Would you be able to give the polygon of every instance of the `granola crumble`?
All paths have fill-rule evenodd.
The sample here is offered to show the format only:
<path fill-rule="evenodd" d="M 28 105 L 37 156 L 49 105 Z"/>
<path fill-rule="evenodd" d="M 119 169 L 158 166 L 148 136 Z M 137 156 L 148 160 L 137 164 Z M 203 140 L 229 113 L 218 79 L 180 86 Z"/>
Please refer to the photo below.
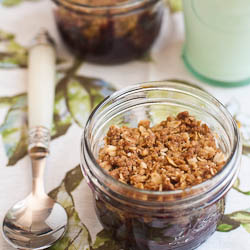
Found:
<path fill-rule="evenodd" d="M 139 121 L 138 128 L 131 128 L 124 126 L 120 128 L 113 125 L 110 127 L 106 137 L 104 147 L 100 149 L 98 162 L 111 176 L 122 182 L 136 187 L 142 189 L 160 191 L 184 189 L 201 183 L 215 175 L 225 165 L 224 155 L 216 144 L 215 137 L 207 125 L 197 120 L 186 111 L 180 113 L 175 117 L 170 116 L 164 121 L 150 128 L 150 121 L 146 120 Z"/>

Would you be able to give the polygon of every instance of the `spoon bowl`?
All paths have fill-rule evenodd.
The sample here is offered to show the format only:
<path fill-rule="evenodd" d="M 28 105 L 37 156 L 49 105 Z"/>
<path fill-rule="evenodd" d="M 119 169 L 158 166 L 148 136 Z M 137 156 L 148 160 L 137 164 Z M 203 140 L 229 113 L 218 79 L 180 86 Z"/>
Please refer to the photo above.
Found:
<path fill-rule="evenodd" d="M 27 198 L 23 200 L 18 202 L 11 208 L 8 211 L 3 222 L 3 228 L 4 236 L 7 242 L 11 245 L 16 248 L 25 249 L 45 249 L 51 246 L 58 240 L 63 236 L 67 226 L 67 215 L 64 209 L 61 205 L 57 203 L 46 195 L 42 197 L 37 197 L 31 194 Z"/>

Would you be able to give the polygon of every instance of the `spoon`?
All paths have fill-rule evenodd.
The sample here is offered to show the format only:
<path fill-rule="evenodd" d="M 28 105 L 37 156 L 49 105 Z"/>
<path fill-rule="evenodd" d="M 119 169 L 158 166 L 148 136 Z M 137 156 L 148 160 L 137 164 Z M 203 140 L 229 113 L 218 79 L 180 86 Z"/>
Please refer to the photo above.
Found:
<path fill-rule="evenodd" d="M 54 82 L 55 72 L 55 52 L 47 33 L 43 31 L 35 38 L 36 44 L 29 50 L 28 91 L 28 104 L 29 110 L 28 114 L 29 122 L 29 139 L 28 154 L 31 160 L 32 172 L 32 192 L 23 200 L 18 202 L 12 207 L 8 211 L 4 219 L 2 229 L 4 237 L 9 244 L 18 249 L 43 249 L 48 248 L 64 235 L 68 223 L 67 215 L 63 207 L 50 198 L 44 191 L 44 184 L 43 176 L 47 158 L 49 153 L 50 131 L 52 122 L 55 86 Z"/>

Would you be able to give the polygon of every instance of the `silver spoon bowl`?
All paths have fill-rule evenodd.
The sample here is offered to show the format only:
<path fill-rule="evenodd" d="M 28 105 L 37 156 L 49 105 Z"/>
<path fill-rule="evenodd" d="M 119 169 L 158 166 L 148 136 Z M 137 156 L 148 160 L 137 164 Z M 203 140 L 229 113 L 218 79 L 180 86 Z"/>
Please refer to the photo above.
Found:
<path fill-rule="evenodd" d="M 51 246 L 58 240 L 62 237 L 65 231 L 67 223 L 67 216 L 64 209 L 47 196 L 42 199 L 36 200 L 37 199 L 30 194 L 27 198 L 17 203 L 8 211 L 3 223 L 3 228 L 4 236 L 7 242 L 11 245 L 16 248 L 23 249 L 45 249 Z M 34 205 L 39 203 L 39 206 Z"/>

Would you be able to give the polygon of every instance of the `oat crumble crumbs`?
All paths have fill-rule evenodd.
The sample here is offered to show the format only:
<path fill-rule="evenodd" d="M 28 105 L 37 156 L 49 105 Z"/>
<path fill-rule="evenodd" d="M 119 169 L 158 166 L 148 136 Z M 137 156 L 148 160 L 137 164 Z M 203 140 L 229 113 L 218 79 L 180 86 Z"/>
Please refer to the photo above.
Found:
<path fill-rule="evenodd" d="M 150 121 L 146 120 L 139 121 L 138 128 L 131 128 L 124 126 L 120 128 L 113 125 L 110 127 L 106 137 L 104 147 L 100 149 L 98 162 L 111 176 L 124 183 L 143 189 L 161 191 L 183 189 L 196 185 L 214 176 L 225 164 L 224 155 L 216 145 L 215 139 L 213 134 L 207 125 L 197 120 L 186 111 L 178 114 L 177 117 L 169 117 L 164 121 L 150 128 Z"/>

